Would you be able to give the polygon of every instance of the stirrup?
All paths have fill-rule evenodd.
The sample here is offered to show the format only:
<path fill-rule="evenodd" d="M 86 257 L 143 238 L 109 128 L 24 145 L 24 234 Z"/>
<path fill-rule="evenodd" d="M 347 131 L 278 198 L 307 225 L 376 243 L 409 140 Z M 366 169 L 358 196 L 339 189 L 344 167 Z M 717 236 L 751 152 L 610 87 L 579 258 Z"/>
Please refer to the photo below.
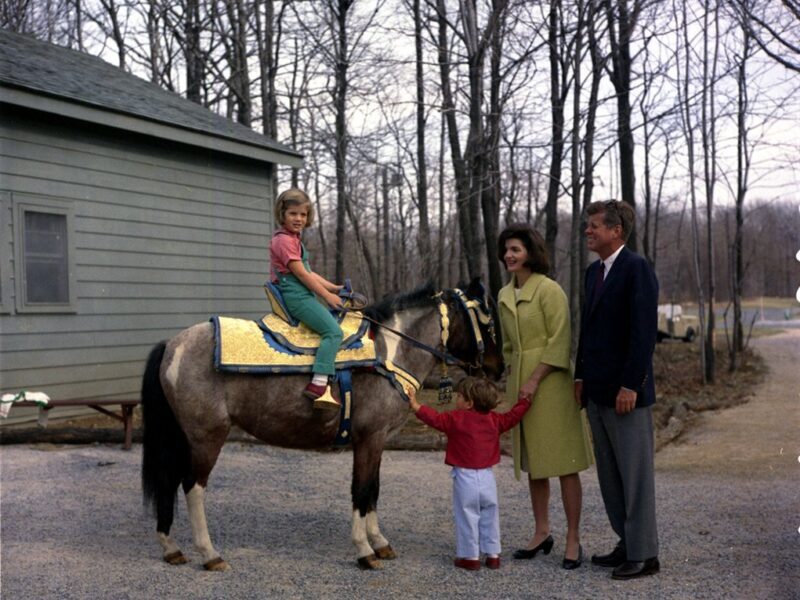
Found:
<path fill-rule="evenodd" d="M 324 394 L 313 401 L 313 409 L 318 410 L 322 410 L 337 409 L 341 408 L 341 403 L 331 394 L 331 385 L 326 385 Z"/>

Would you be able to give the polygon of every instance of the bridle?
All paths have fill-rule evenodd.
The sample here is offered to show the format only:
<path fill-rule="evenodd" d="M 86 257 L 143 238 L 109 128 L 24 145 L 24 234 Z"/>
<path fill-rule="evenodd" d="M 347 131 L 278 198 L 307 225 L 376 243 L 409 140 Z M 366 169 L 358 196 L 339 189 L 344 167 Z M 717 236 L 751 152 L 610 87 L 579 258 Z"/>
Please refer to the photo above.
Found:
<path fill-rule="evenodd" d="M 446 365 L 454 365 L 466 370 L 482 368 L 485 345 L 480 328 L 480 324 L 486 325 L 493 342 L 496 340 L 493 319 L 489 308 L 483 300 L 469 298 L 462 290 L 455 288 L 451 290 L 459 303 L 465 310 L 472 335 L 477 347 L 478 352 L 477 359 L 472 363 L 468 363 L 454 356 L 447 351 L 447 345 L 450 335 L 450 314 L 444 291 L 439 292 L 433 296 L 437 300 L 440 318 L 441 338 L 441 349 L 433 347 L 407 334 L 362 314 L 362 318 L 375 325 L 398 336 L 412 345 L 429 353 Z"/>
<path fill-rule="evenodd" d="M 496 342 L 493 318 L 489 308 L 483 300 L 470 298 L 460 289 L 454 287 L 452 291 L 458 301 L 464 309 L 468 317 L 468 321 L 478 352 L 476 361 L 472 364 L 467 364 L 461 360 L 457 366 L 478 369 L 482 367 L 485 346 L 480 327 L 481 324 L 487 326 L 489 334 L 493 342 Z M 449 312 L 447 304 L 443 298 L 444 292 L 439 292 L 436 296 L 439 305 L 442 348 L 446 349 L 449 336 Z M 455 364 L 446 362 L 445 364 Z"/>

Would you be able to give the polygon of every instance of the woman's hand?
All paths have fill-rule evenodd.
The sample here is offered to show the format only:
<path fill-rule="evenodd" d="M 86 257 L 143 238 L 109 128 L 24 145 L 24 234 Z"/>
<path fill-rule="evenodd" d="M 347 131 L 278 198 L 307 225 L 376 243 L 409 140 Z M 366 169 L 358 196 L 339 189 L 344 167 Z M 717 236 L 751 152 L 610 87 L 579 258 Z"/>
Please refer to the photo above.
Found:
<path fill-rule="evenodd" d="M 537 391 L 539 382 L 534 379 L 530 379 L 521 387 L 519 391 L 518 396 L 532 401 Z"/>

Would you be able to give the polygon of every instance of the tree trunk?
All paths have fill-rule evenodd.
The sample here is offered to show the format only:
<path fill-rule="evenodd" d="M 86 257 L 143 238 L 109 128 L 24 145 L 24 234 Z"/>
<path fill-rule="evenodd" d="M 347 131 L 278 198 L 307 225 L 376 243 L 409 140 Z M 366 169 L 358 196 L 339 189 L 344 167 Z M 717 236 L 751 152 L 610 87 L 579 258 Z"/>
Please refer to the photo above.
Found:
<path fill-rule="evenodd" d="M 348 86 L 348 43 L 347 14 L 354 0 L 338 0 L 337 7 L 334 15 L 337 26 L 335 44 L 335 85 L 334 96 L 335 118 L 335 159 L 337 200 L 336 215 L 335 276 L 336 283 L 343 281 L 345 274 L 344 264 L 345 258 L 345 224 L 348 138 L 346 109 Z"/>
<path fill-rule="evenodd" d="M 564 119 L 564 95 L 562 82 L 565 78 L 560 59 L 561 47 L 559 40 L 563 40 L 559 30 L 560 26 L 561 0 L 550 0 L 550 7 L 548 21 L 548 36 L 550 75 L 551 121 L 552 145 L 547 197 L 545 209 L 546 217 L 546 231 L 545 240 L 550 260 L 551 273 L 554 277 L 558 270 L 556 248 L 556 241 L 558 230 L 558 198 L 561 185 L 561 177 L 564 141 L 563 137 Z"/>
<path fill-rule="evenodd" d="M 579 338 L 580 315 L 581 311 L 580 293 L 582 274 L 580 266 L 581 244 L 581 225 L 582 219 L 580 171 L 580 126 L 581 112 L 580 108 L 581 90 L 581 67 L 583 48 L 584 5 L 582 0 L 576 0 L 577 17 L 573 58 L 573 90 L 571 160 L 571 222 L 569 267 L 570 271 L 569 284 L 569 299 L 572 340 L 572 347 L 576 349 Z"/>
<path fill-rule="evenodd" d="M 708 47 L 709 27 L 708 19 L 710 12 L 708 0 L 705 0 L 703 46 L 702 126 L 706 205 L 706 245 L 708 308 L 707 327 L 705 332 L 706 342 L 705 380 L 711 384 L 715 381 L 715 260 L 713 225 L 714 197 L 716 178 L 716 122 L 715 95 L 719 46 L 719 27 L 718 16 L 714 18 L 715 29 L 714 34 L 715 41 L 711 69 L 709 73 L 709 51 Z M 715 6 L 714 14 L 718 15 L 720 6 Z"/>
<path fill-rule="evenodd" d="M 632 115 L 630 97 L 632 61 L 630 51 L 630 41 L 635 25 L 635 16 L 640 8 L 640 0 L 635 0 L 633 14 L 629 13 L 627 0 L 607 0 L 606 5 L 609 41 L 611 48 L 612 67 L 610 78 L 616 92 L 617 110 L 617 130 L 619 154 L 621 199 L 635 208 L 635 182 L 634 151 L 635 147 L 631 123 Z M 626 244 L 630 249 L 637 251 L 637 234 L 635 226 Z"/>
<path fill-rule="evenodd" d="M 691 113 L 692 109 L 690 101 L 691 96 L 690 89 L 690 46 L 688 30 L 688 8 L 683 5 L 683 19 L 682 28 L 683 36 L 684 64 L 685 68 L 682 95 L 679 99 L 683 122 L 683 129 L 687 144 L 689 175 L 689 185 L 691 205 L 692 231 L 692 252 L 698 309 L 699 323 L 701 333 L 698 337 L 701 347 L 700 355 L 703 383 L 706 383 L 706 339 L 704 334 L 705 328 L 705 306 L 703 285 L 700 260 L 700 238 L 697 214 L 697 202 L 695 186 L 696 178 L 695 170 L 694 133 Z"/>
<path fill-rule="evenodd" d="M 184 27 L 184 35 L 185 39 L 183 51 L 186 64 L 186 98 L 198 104 L 202 104 L 201 92 L 204 75 L 204 62 L 200 46 L 200 19 L 199 0 L 186 0 Z"/>
<path fill-rule="evenodd" d="M 383 247 L 384 277 L 383 292 L 387 293 L 393 289 L 392 284 L 393 276 L 392 269 L 394 262 L 391 258 L 391 240 L 390 217 L 390 206 L 388 172 L 388 167 L 383 166 L 381 175 L 382 179 L 382 186 L 383 209 L 382 213 L 383 239 Z"/>
<path fill-rule="evenodd" d="M 498 235 L 501 192 L 500 160 L 499 145 L 501 134 L 502 107 L 500 95 L 502 54 L 503 44 L 503 27 L 505 20 L 505 13 L 501 11 L 491 44 L 490 87 L 490 108 L 487 120 L 488 129 L 486 138 L 488 162 L 487 185 L 483 187 L 482 202 L 485 246 L 489 275 L 489 289 L 492 297 L 496 297 L 503 284 L 501 268 L 497 256 Z M 497 11 L 500 4 L 497 0 L 493 0 L 493 10 Z"/>
<path fill-rule="evenodd" d="M 447 122 L 448 139 L 455 179 L 457 203 L 456 212 L 462 244 L 468 261 L 475 261 L 476 256 L 469 256 L 467 249 L 472 246 L 470 219 L 469 211 L 467 207 L 469 200 L 468 178 L 461 150 L 453 96 L 450 77 L 450 58 L 448 50 L 446 9 L 444 0 L 437 0 L 438 40 L 438 58 L 440 70 L 442 101 L 442 110 Z"/>
<path fill-rule="evenodd" d="M 596 120 L 600 82 L 602 77 L 604 62 L 601 57 L 596 30 L 597 25 L 596 16 L 597 4 L 590 0 L 587 7 L 587 24 L 586 29 L 592 68 L 592 74 L 586 120 L 586 130 L 583 151 L 584 156 L 583 195 L 581 216 L 583 216 L 593 197 L 594 149 L 594 141 L 596 129 Z M 579 305 L 583 306 L 585 299 L 585 289 L 582 277 L 586 270 L 588 261 L 586 247 L 586 240 L 584 235 L 579 235 L 579 271 L 582 280 L 579 289 Z M 574 329 L 578 329 L 580 325 L 579 321 L 573 324 Z M 577 344 L 572 347 L 577 351 Z"/>
<path fill-rule="evenodd" d="M 744 341 L 742 317 L 742 298 L 744 273 L 743 246 L 743 208 L 748 189 L 750 161 L 748 151 L 748 131 L 746 119 L 749 106 L 747 79 L 747 64 L 751 48 L 751 36 L 747 27 L 743 27 L 742 55 L 737 74 L 737 177 L 735 207 L 735 230 L 733 246 L 733 259 L 732 280 L 734 313 L 733 330 L 733 339 L 730 366 L 731 371 L 738 369 L 740 355 L 744 348 Z"/>
<path fill-rule="evenodd" d="M 432 256 L 427 191 L 428 184 L 427 175 L 427 162 L 425 142 L 425 104 L 423 58 L 422 20 L 420 8 L 420 0 L 413 0 L 413 7 L 415 30 L 416 76 L 416 86 L 417 164 L 417 202 L 419 213 L 418 243 L 421 256 L 425 257 L 421 262 L 421 278 L 426 281 L 432 278 L 434 274 L 434 263 L 427 258 Z"/>

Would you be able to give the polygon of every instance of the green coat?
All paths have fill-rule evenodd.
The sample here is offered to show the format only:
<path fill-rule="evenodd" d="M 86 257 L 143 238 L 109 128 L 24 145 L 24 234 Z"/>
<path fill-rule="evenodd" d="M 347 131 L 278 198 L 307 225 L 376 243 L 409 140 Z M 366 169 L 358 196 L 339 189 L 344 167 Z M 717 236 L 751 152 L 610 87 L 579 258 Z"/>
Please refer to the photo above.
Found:
<path fill-rule="evenodd" d="M 521 471 L 527 471 L 533 480 L 571 474 L 587 469 L 592 464 L 592 453 L 585 416 L 574 399 L 574 385 L 570 364 L 571 328 L 568 302 L 565 293 L 557 283 L 543 275 L 534 272 L 521 288 L 518 300 L 515 296 L 515 279 L 500 290 L 498 300 L 500 323 L 502 331 L 504 360 L 510 368 L 506 389 L 508 398 L 516 402 L 519 389 L 541 362 L 559 368 L 542 380 L 532 401 L 532 406 L 512 432 L 515 475 L 519 480 Z"/>

